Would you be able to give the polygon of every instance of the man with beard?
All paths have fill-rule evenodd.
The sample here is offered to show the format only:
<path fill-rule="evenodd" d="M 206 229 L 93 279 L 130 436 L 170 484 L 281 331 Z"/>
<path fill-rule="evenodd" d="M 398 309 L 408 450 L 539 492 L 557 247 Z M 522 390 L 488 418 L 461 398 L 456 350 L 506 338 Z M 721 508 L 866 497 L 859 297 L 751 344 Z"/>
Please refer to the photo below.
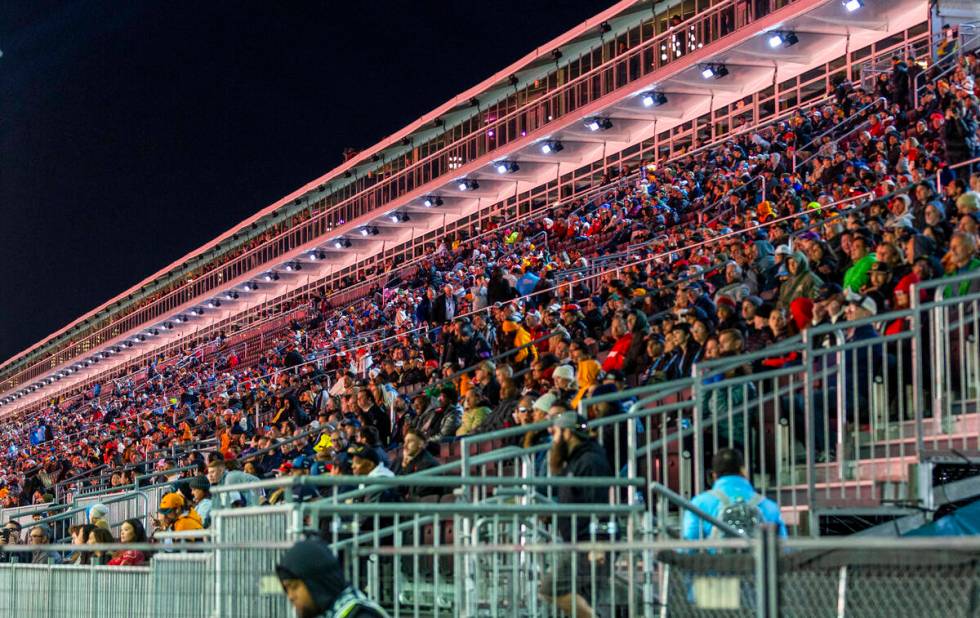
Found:
<path fill-rule="evenodd" d="M 549 465 L 554 476 L 579 478 L 592 477 L 614 477 L 603 448 L 588 432 L 585 418 L 573 411 L 566 411 L 556 417 L 551 431 L 552 446 L 549 452 Z M 591 572 L 595 569 L 597 578 L 602 577 L 603 570 L 608 575 L 607 556 L 577 552 L 560 558 L 552 571 L 543 577 L 539 591 L 542 596 L 554 602 L 557 607 L 567 615 L 576 615 L 580 617 L 592 617 L 594 613 L 585 595 L 589 594 Z M 559 504 L 603 504 L 609 502 L 609 489 L 604 487 L 562 486 L 556 492 Z M 557 524 L 560 537 L 567 542 L 593 542 L 597 540 L 590 531 L 590 518 L 585 516 L 576 517 L 576 527 L 572 529 L 572 516 L 558 517 Z M 576 561 L 577 582 L 572 579 L 572 559 Z"/>
<path fill-rule="evenodd" d="M 409 475 L 438 466 L 439 462 L 425 448 L 427 442 L 423 434 L 415 428 L 406 429 L 402 454 L 393 467 L 393 471 L 396 476 Z M 403 499 L 407 501 L 416 501 L 427 495 L 440 495 L 441 489 L 437 487 L 425 487 L 409 486 L 401 489 Z"/>

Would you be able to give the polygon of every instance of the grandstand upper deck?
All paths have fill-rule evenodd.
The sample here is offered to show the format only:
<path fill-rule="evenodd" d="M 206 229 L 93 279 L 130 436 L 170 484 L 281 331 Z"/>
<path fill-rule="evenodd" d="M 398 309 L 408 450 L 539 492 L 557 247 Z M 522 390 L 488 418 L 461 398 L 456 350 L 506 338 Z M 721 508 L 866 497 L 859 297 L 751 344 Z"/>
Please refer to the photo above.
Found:
<path fill-rule="evenodd" d="M 209 297 L 243 285 L 263 274 L 317 251 L 328 274 L 344 269 L 373 254 L 385 252 L 491 204 L 498 203 L 654 136 L 691 123 L 695 118 L 798 75 L 837 56 L 843 55 L 925 20 L 925 3 L 914 0 L 899 3 L 867 2 L 859 19 L 841 22 L 847 11 L 838 1 L 792 0 L 753 5 L 760 15 L 737 14 L 735 2 L 722 2 L 698 12 L 680 28 L 662 28 L 663 13 L 652 14 L 649 4 L 620 3 L 569 32 L 313 182 L 286 197 L 148 280 L 171 277 L 179 283 L 171 288 L 144 283 L 7 362 L 0 376 L 3 394 L 46 375 L 33 385 L 40 388 L 83 368 L 76 361 L 99 346 L 113 346 L 142 329 L 206 305 Z M 282 276 L 263 289 L 263 300 L 308 281 L 315 271 L 308 266 L 303 277 Z M 797 44 L 773 51 L 764 35 L 776 30 L 795 33 Z M 704 79 L 704 69 L 724 65 L 728 79 Z M 425 207 L 424 199 L 436 194 L 450 207 L 436 211 Z M 245 300 L 216 312 L 219 317 L 250 307 Z M 497 167 L 503 162 L 518 168 L 504 180 Z M 357 231 L 372 227 L 381 232 L 377 237 L 357 238 Z M 475 180 L 480 190 L 461 192 L 457 183 Z M 543 143 L 561 142 L 562 151 L 542 152 Z M 647 95 L 654 91 L 667 97 L 646 105 Z M 582 121 L 597 117 L 602 121 L 596 131 Z M 681 54 L 674 51 L 679 35 L 686 42 Z M 556 49 L 568 50 L 557 60 L 551 52 Z"/>

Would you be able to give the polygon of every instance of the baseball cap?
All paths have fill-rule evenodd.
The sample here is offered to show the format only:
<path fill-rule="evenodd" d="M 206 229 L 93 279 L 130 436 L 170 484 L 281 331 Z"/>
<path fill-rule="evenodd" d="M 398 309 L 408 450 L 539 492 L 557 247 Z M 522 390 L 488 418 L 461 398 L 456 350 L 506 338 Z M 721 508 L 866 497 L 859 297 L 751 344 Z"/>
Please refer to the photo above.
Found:
<path fill-rule="evenodd" d="M 376 464 L 380 464 L 380 458 L 376 449 L 370 447 L 360 446 L 355 446 L 348 449 L 348 456 L 355 457 L 368 460 Z"/>
<path fill-rule="evenodd" d="M 860 295 L 849 290 L 845 295 L 845 299 L 848 304 L 853 304 L 864 309 L 873 315 L 877 315 L 877 304 L 875 300 L 869 296 Z"/>
<path fill-rule="evenodd" d="M 822 284 L 818 289 L 816 300 L 826 300 L 831 297 L 842 293 L 844 291 L 839 284 L 830 282 Z"/>
<path fill-rule="evenodd" d="M 557 416 L 552 423 L 554 427 L 571 430 L 573 434 L 583 439 L 590 437 L 587 427 L 587 420 L 581 415 L 573 411 L 567 411 Z"/>
<path fill-rule="evenodd" d="M 181 493 L 173 492 L 164 495 L 161 499 L 159 509 L 162 512 L 183 509 L 185 502 Z"/>

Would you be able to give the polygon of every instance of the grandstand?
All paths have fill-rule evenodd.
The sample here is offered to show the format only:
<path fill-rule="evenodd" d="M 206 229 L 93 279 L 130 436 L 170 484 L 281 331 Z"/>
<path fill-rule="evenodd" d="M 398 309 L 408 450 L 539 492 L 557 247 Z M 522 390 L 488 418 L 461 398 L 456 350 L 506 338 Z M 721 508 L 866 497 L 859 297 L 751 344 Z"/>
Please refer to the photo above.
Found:
<path fill-rule="evenodd" d="M 980 487 L 980 247 L 980 122 L 977 5 L 917 0 L 721 0 L 717 2 L 619 2 L 0 365 L 0 523 L 0 611 L 10 616 L 290 616 L 292 611 L 276 575 L 287 549 L 302 538 L 319 537 L 337 554 L 346 579 L 392 616 L 553 616 L 922 616 L 975 615 L 980 543 L 917 537 L 976 532 Z M 742 483 L 760 500 L 712 510 L 722 483 Z"/>

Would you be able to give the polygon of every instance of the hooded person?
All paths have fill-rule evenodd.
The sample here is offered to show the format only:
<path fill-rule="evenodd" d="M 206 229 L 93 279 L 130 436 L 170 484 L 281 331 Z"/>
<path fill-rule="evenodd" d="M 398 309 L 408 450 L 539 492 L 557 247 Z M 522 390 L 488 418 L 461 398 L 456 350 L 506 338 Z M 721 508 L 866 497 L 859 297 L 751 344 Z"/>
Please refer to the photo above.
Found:
<path fill-rule="evenodd" d="M 772 244 L 767 240 L 763 239 L 759 239 L 754 242 L 756 253 L 749 276 L 749 279 L 754 278 L 755 288 L 759 292 L 770 289 L 775 278 L 776 267 L 775 258 L 775 250 Z"/>
<path fill-rule="evenodd" d="M 512 348 L 522 348 L 513 355 L 513 362 L 516 367 L 523 368 L 532 362 L 537 359 L 537 350 L 534 345 L 529 345 L 532 339 L 529 333 L 521 325 L 522 317 L 518 314 L 512 314 L 503 322 L 502 329 L 503 333 L 508 337 L 512 338 Z"/>
<path fill-rule="evenodd" d="M 787 261 L 787 266 L 790 276 L 780 287 L 778 299 L 778 306 L 783 309 L 787 309 L 796 298 L 814 298 L 823 282 L 821 278 L 810 270 L 809 259 L 802 251 L 794 251 Z"/>
<path fill-rule="evenodd" d="M 573 408 L 577 407 L 579 403 L 586 394 L 588 390 L 591 386 L 599 381 L 599 377 L 602 373 L 602 367 L 593 359 L 583 355 L 578 362 L 577 377 L 577 382 L 579 389 L 576 395 L 570 403 Z"/>
<path fill-rule="evenodd" d="M 298 618 L 383 618 L 389 615 L 363 593 L 349 584 L 344 577 L 342 567 L 326 541 L 319 539 L 310 539 L 298 542 L 286 552 L 276 569 L 276 573 L 290 602 L 294 606 Z"/>

